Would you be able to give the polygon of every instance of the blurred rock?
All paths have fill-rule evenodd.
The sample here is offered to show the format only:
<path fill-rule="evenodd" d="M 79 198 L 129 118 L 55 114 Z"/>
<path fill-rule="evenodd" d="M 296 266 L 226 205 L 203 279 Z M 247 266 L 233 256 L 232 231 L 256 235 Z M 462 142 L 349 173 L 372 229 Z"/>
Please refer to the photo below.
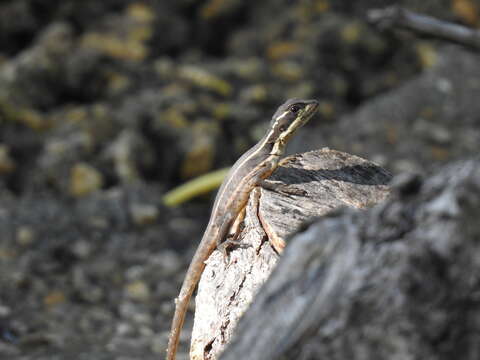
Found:
<path fill-rule="evenodd" d="M 16 239 L 19 244 L 23 246 L 27 246 L 31 244 L 34 240 L 35 235 L 31 228 L 26 226 L 22 226 L 17 229 L 17 231 L 16 235 L 17 239 Z"/>
<path fill-rule="evenodd" d="M 142 172 L 145 171 L 151 170 L 154 164 L 154 156 L 153 149 L 143 136 L 131 130 L 123 130 L 118 136 L 102 154 L 104 159 L 112 163 L 116 177 L 121 181 L 126 183 L 140 180 L 142 176 Z"/>
<path fill-rule="evenodd" d="M 46 28 L 37 38 L 32 47 L 27 49 L 16 55 L 14 59 L 4 64 L 0 69 L 0 99 L 4 102 L 10 102 L 12 107 L 50 107 L 55 105 L 57 96 L 59 96 L 62 90 L 58 83 L 62 83 L 62 77 L 66 60 L 73 47 L 73 28 L 67 23 L 53 23 Z M 50 84 L 53 82 L 58 84 L 54 89 Z"/>
<path fill-rule="evenodd" d="M 15 163 L 14 161 L 10 156 L 8 147 L 2 144 L 0 144 L 0 175 L 11 173 L 15 168 Z"/>
<path fill-rule="evenodd" d="M 63 292 L 59 291 L 52 291 L 44 297 L 43 302 L 46 307 L 51 307 L 65 302 L 65 295 Z"/>
<path fill-rule="evenodd" d="M 156 206 L 151 205 L 147 204 L 132 204 L 130 210 L 133 221 L 136 225 L 142 226 L 154 223 L 157 219 L 159 212 Z"/>
<path fill-rule="evenodd" d="M 78 197 L 86 195 L 101 188 L 103 184 L 103 177 L 100 172 L 87 164 L 83 163 L 78 163 L 71 169 L 70 182 L 70 194 L 76 197 Z"/>
<path fill-rule="evenodd" d="M 147 301 L 150 297 L 150 291 L 147 284 L 140 280 L 138 280 L 131 283 L 127 284 L 126 289 L 127 294 L 131 299 L 141 301 Z"/>

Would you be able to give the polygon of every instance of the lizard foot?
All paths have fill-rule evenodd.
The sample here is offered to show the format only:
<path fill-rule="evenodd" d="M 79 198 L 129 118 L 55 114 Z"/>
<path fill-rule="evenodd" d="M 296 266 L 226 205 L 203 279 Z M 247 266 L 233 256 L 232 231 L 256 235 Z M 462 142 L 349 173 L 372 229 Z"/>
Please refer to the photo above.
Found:
<path fill-rule="evenodd" d="M 230 257 L 228 252 L 234 248 L 247 248 L 251 246 L 252 245 L 241 243 L 241 241 L 237 238 L 239 237 L 232 236 L 228 238 L 223 242 L 217 245 L 217 249 L 224 255 L 225 262 L 228 263 Z"/>

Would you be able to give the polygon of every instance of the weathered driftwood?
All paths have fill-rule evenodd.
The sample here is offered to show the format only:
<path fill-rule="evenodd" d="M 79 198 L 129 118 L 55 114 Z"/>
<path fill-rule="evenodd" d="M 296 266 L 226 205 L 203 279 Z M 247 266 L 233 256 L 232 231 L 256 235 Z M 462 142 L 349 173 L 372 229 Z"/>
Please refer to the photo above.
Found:
<path fill-rule="evenodd" d="M 480 189 L 480 160 L 463 162 L 448 166 L 423 180 L 415 177 L 395 178 L 395 191 L 389 200 L 374 208 L 363 212 L 345 210 L 319 220 L 305 231 L 292 238 L 277 267 L 237 326 L 233 340 L 220 358 L 224 360 L 245 359 L 327 359 L 331 360 L 356 359 L 364 360 L 397 359 L 456 359 L 475 360 L 480 358 Z"/>
<path fill-rule="evenodd" d="M 434 18 L 430 16 L 419 14 L 398 6 L 392 6 L 382 9 L 373 9 L 368 12 L 367 16 L 369 21 L 383 28 L 400 28 L 412 31 L 420 34 L 445 40 L 465 46 L 476 51 L 480 51 L 480 31 L 453 23 Z"/>
<path fill-rule="evenodd" d="M 242 246 L 231 251 L 227 262 L 221 252 L 214 252 L 207 262 L 207 266 L 200 282 L 196 302 L 196 310 L 190 355 L 191 359 L 215 359 L 232 337 L 239 319 L 248 307 L 260 287 L 269 276 L 279 258 L 278 253 L 282 251 L 285 241 L 307 223 L 318 217 L 345 206 L 356 208 L 364 208 L 369 207 L 383 200 L 388 196 L 390 175 L 377 165 L 355 156 L 328 149 L 315 151 L 292 156 L 286 159 L 272 177 L 273 181 L 279 181 L 304 193 L 294 195 L 257 188 L 251 197 L 248 205 L 244 228 L 240 237 Z M 338 277 L 350 268 L 352 256 L 342 256 L 356 251 L 356 246 L 350 246 L 347 239 L 329 241 L 325 248 L 305 254 L 291 256 L 290 275 L 296 277 L 296 271 L 321 264 L 324 260 L 333 261 L 339 256 L 345 257 L 345 262 L 333 263 L 330 272 Z M 334 285 L 331 291 L 337 291 L 335 284 L 326 275 L 324 281 L 319 281 L 314 275 L 315 283 L 300 283 L 300 287 L 306 286 L 321 289 Z M 286 303 L 270 309 L 272 316 L 277 312 L 290 314 L 293 319 L 298 314 Z M 264 319 L 255 325 L 261 328 L 275 323 L 265 324 L 271 320 Z M 300 308 L 302 315 L 309 316 L 307 309 Z M 235 358 L 255 359 L 251 357 L 239 356 Z M 332 254 L 333 258 L 328 258 L 327 254 Z M 300 301 L 308 303 L 308 298 Z"/>

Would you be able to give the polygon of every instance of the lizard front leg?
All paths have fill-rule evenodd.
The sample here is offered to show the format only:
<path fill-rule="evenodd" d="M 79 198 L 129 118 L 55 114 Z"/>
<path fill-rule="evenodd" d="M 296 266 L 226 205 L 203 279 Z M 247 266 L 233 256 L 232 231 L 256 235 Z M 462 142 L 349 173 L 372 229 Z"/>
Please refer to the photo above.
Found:
<path fill-rule="evenodd" d="M 229 241 L 237 242 L 238 241 L 238 237 L 243 229 L 243 222 L 245 218 L 246 212 L 246 204 L 239 213 L 236 218 L 231 227 L 229 231 L 228 240 Z"/>
<path fill-rule="evenodd" d="M 242 225 L 245 217 L 246 211 L 246 204 L 240 211 L 231 225 L 227 235 L 226 239 L 217 238 L 217 249 L 223 253 L 225 257 L 228 257 L 227 250 L 234 246 L 239 246 L 238 236 L 239 236 L 243 228 Z"/>

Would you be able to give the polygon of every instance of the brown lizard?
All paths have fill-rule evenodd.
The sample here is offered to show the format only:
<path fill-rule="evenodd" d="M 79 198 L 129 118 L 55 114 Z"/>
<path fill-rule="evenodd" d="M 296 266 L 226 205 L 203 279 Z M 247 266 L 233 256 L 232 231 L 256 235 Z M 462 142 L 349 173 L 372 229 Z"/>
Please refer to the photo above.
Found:
<path fill-rule="evenodd" d="M 176 307 L 172 323 L 167 352 L 167 360 L 174 360 L 178 344 L 180 332 L 183 325 L 190 299 L 205 267 L 205 262 L 216 247 L 225 249 L 224 242 L 233 224 L 239 215 L 243 213 L 250 194 L 255 187 L 261 185 L 273 172 L 278 166 L 280 159 L 284 152 L 287 143 L 296 130 L 307 122 L 315 112 L 318 106 L 318 101 L 310 100 L 290 99 L 280 106 L 273 116 L 267 133 L 257 144 L 239 158 L 227 175 L 218 192 L 214 203 L 209 222 L 188 269 L 176 302 Z"/>

